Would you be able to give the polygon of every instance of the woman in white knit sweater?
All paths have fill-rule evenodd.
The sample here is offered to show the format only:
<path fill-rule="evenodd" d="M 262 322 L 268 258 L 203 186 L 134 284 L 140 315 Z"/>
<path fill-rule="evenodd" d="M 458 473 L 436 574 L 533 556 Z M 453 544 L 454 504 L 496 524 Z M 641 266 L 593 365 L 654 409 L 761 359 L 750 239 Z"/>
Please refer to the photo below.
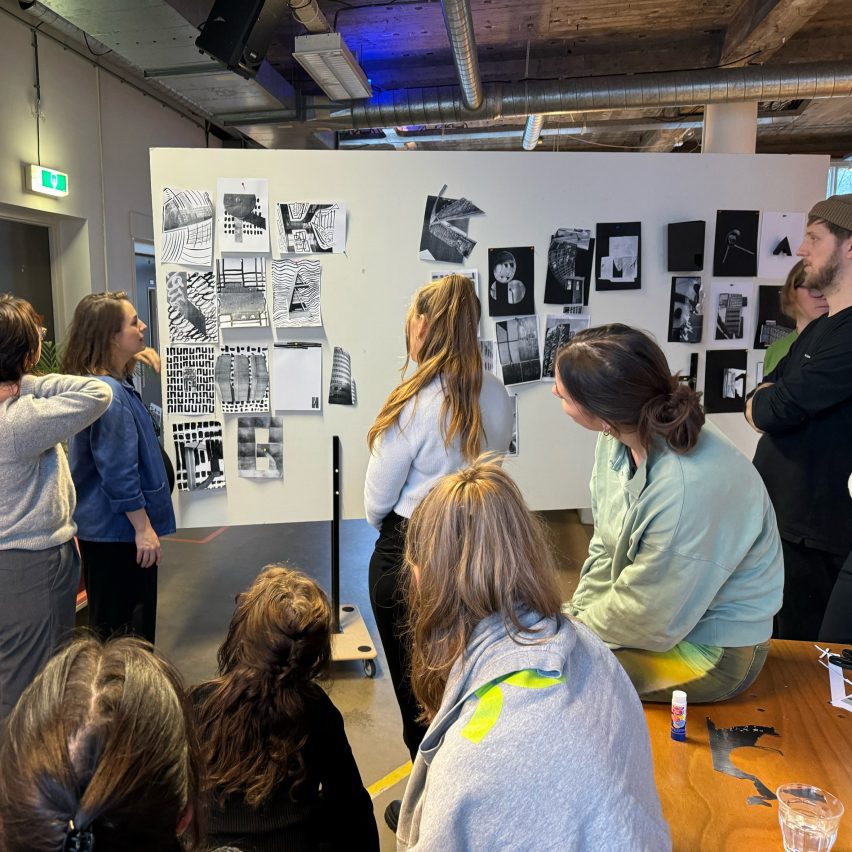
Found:
<path fill-rule="evenodd" d="M 371 455 L 365 485 L 365 509 L 367 520 L 381 531 L 370 562 L 369 581 L 371 602 L 403 720 L 403 737 L 413 758 L 426 729 L 419 719 L 420 713 L 407 676 L 409 652 L 399 637 L 407 616 L 401 580 L 405 522 L 439 478 L 471 463 L 482 451 L 506 452 L 512 432 L 512 413 L 509 395 L 494 375 L 484 373 L 477 337 L 481 308 L 470 279 L 454 273 L 425 286 L 416 293 L 406 319 L 407 359 L 402 371 L 403 380 L 390 394 L 368 433 Z M 411 376 L 404 378 L 410 360 L 418 366 Z"/>

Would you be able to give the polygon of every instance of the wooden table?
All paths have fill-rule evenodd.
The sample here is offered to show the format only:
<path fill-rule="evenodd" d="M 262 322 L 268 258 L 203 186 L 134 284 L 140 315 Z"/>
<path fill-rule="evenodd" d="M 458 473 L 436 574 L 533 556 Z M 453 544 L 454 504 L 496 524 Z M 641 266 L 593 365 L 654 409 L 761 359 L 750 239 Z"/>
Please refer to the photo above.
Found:
<path fill-rule="evenodd" d="M 828 670 L 818 663 L 819 653 L 813 643 L 774 640 L 765 666 L 754 686 L 735 699 L 720 704 L 688 705 L 687 742 L 677 742 L 670 739 L 670 706 L 645 704 L 654 761 L 657 786 L 676 852 L 701 852 L 713 850 L 745 850 L 751 852 L 782 849 L 776 801 L 768 806 L 746 802 L 758 793 L 752 780 L 739 779 L 713 769 L 707 721 L 709 717 L 717 728 L 752 725 L 773 727 L 780 736 L 762 735 L 755 747 L 734 749 L 730 759 L 741 771 L 757 777 L 772 793 L 784 782 L 803 782 L 826 789 L 840 798 L 846 807 L 834 852 L 852 852 L 852 712 L 831 706 Z M 845 646 L 832 645 L 835 652 Z"/>

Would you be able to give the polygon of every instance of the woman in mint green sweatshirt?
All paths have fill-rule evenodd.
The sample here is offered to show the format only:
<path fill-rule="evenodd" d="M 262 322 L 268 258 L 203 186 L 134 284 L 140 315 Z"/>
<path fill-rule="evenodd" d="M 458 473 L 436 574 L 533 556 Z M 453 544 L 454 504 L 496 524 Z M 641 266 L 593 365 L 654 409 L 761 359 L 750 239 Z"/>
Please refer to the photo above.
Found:
<path fill-rule="evenodd" d="M 578 333 L 558 354 L 555 389 L 567 415 L 584 428 L 600 432 L 590 486 L 595 527 L 577 589 L 565 609 L 585 623 L 614 650 L 643 700 L 669 701 L 673 689 L 684 689 L 692 702 L 722 701 L 743 692 L 759 674 L 768 652 L 773 617 L 782 601 L 783 562 L 775 515 L 763 483 L 750 461 L 704 418 L 698 394 L 672 376 L 662 350 L 646 333 L 615 323 Z"/>

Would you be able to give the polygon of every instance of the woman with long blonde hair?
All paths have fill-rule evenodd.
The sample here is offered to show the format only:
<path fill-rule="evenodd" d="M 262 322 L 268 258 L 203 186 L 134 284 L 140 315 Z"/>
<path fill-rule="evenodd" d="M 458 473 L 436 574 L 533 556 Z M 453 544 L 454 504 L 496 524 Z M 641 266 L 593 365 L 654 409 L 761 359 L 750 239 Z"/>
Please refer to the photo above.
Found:
<path fill-rule="evenodd" d="M 397 835 L 398 849 L 507 849 L 534 843 L 537 848 L 667 850 L 671 844 L 655 787 L 648 734 L 642 707 L 631 683 L 611 652 L 587 628 L 563 615 L 555 563 L 540 522 L 529 511 L 516 484 L 496 463 L 482 458 L 473 465 L 441 479 L 413 513 L 407 531 L 405 558 L 412 643 L 412 686 L 429 727 L 417 755 L 403 800 Z"/>
<path fill-rule="evenodd" d="M 370 562 L 369 579 L 371 602 L 403 720 L 403 738 L 413 757 L 425 730 L 417 720 L 419 712 L 407 679 L 408 653 L 399 636 L 406 617 L 401 580 L 405 522 L 439 478 L 473 461 L 483 450 L 507 451 L 512 431 L 512 412 L 508 394 L 497 378 L 483 370 L 477 335 L 481 309 L 471 279 L 453 273 L 427 285 L 416 292 L 406 319 L 407 355 L 400 384 L 391 392 L 367 435 L 371 454 L 365 485 L 365 509 L 367 520 L 381 531 Z M 412 360 L 417 367 L 407 379 L 405 371 Z"/>

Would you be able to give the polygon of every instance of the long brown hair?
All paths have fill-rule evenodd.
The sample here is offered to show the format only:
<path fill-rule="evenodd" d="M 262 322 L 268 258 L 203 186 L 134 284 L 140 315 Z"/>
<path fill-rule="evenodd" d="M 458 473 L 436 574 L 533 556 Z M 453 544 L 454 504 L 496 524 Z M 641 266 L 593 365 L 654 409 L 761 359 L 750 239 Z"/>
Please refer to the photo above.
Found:
<path fill-rule="evenodd" d="M 125 317 L 123 302 L 130 301 L 124 291 L 91 294 L 83 298 L 77 306 L 69 329 L 63 361 L 63 368 L 66 373 L 77 375 L 113 375 L 112 354 L 112 344 L 114 335 L 121 331 Z M 122 373 L 118 378 L 128 378 L 134 371 L 136 360 L 134 356 L 125 364 Z"/>
<path fill-rule="evenodd" d="M 398 422 L 405 404 L 438 376 L 442 377 L 445 397 L 442 409 L 441 427 L 446 447 L 459 436 L 463 458 L 470 462 L 479 455 L 483 430 L 479 401 L 483 378 L 482 361 L 477 336 L 481 308 L 471 280 L 463 275 L 451 274 L 424 286 L 416 293 L 408 312 L 406 324 L 406 341 L 408 353 L 401 372 L 403 380 L 389 395 L 368 433 L 368 446 L 372 452 L 379 437 Z M 411 358 L 408 337 L 410 320 L 421 317 L 427 319 L 416 371 L 407 379 L 403 379 Z"/>
<path fill-rule="evenodd" d="M 28 301 L 3 293 L 0 297 L 0 383 L 18 383 L 26 372 L 30 372 L 36 365 L 41 337 L 41 327 L 42 319 Z"/>
<path fill-rule="evenodd" d="M 705 420 L 699 394 L 671 374 L 665 355 L 657 344 L 644 332 L 619 323 L 592 328 L 579 332 L 558 350 L 556 361 L 559 379 L 574 402 L 596 417 L 610 424 L 618 430 L 637 431 L 642 446 L 648 452 L 655 436 L 662 437 L 673 451 L 683 454 L 694 448 Z"/>
<path fill-rule="evenodd" d="M 179 674 L 146 643 L 129 637 L 104 642 L 89 637 L 76 640 L 56 655 L 23 694 L 9 718 L 0 746 L 0 823 L 4 827 L 5 852 L 52 852 L 63 849 L 70 823 L 82 832 L 91 831 L 95 848 L 136 851 L 200 849 L 204 833 L 198 746 Z M 180 842 L 175 834 L 179 823 L 191 809 L 190 825 Z"/>
<path fill-rule="evenodd" d="M 293 791 L 307 775 L 301 751 L 307 742 L 307 710 L 310 699 L 321 691 L 315 680 L 326 670 L 331 653 L 331 607 L 325 594 L 313 580 L 288 567 L 269 565 L 246 591 L 239 596 L 226 639 L 218 651 L 219 677 L 192 690 L 201 699 L 197 711 L 200 737 L 207 769 L 207 784 L 220 801 L 228 794 L 240 792 L 251 807 L 264 803 L 278 783 L 287 782 Z"/>
<path fill-rule="evenodd" d="M 412 641 L 412 687 L 428 721 L 438 711 L 452 666 L 463 655 L 475 626 L 492 614 L 500 614 L 513 638 L 523 631 L 518 615 L 525 610 L 556 618 L 562 608 L 554 558 L 540 521 L 529 511 L 516 484 L 500 466 L 484 455 L 469 467 L 442 478 L 415 510 L 407 527 L 405 557 L 408 574 L 409 629 Z"/>

